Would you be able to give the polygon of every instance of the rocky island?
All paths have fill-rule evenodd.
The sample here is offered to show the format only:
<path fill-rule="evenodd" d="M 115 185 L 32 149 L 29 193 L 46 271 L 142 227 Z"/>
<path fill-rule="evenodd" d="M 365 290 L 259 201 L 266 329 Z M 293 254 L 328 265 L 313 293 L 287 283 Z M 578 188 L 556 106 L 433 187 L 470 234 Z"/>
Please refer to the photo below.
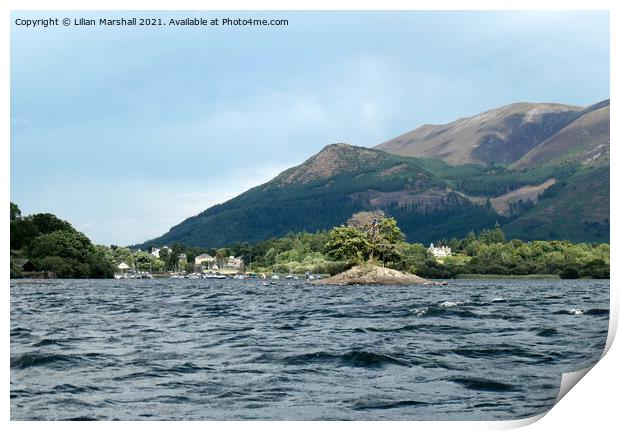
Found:
<path fill-rule="evenodd" d="M 411 274 L 405 273 L 392 269 L 370 264 L 355 266 L 348 270 L 325 279 L 313 281 L 313 284 L 320 285 L 353 285 L 357 284 L 364 285 L 428 285 L 435 284 L 421 277 Z"/>

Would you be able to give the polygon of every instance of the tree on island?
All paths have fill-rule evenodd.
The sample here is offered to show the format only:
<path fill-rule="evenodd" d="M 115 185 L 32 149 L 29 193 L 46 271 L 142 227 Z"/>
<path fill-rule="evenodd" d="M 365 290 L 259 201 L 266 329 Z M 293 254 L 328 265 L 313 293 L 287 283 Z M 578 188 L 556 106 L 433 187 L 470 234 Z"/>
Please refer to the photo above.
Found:
<path fill-rule="evenodd" d="M 391 217 L 387 217 L 383 211 L 372 211 L 370 212 L 359 212 L 355 214 L 347 221 L 347 225 L 334 228 L 328 232 L 328 240 L 325 246 L 326 253 L 333 258 L 340 260 L 344 260 L 354 263 L 373 263 L 378 256 L 384 265 L 386 261 L 399 260 L 399 246 L 404 240 L 405 236 L 397 225 L 396 220 Z"/>
<path fill-rule="evenodd" d="M 337 260 L 343 260 L 355 263 L 361 263 L 367 261 L 370 255 L 371 246 L 365 234 L 358 228 L 347 226 L 336 227 L 329 231 L 328 236 L 328 241 L 325 246 L 326 251 L 329 256 Z"/>

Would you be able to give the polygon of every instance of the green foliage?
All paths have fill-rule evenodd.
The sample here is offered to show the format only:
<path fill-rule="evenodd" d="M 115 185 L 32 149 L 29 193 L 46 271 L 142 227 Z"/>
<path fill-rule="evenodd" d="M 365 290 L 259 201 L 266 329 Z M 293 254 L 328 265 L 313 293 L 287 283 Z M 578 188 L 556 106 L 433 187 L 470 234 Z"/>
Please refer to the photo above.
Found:
<path fill-rule="evenodd" d="M 608 244 L 576 244 L 566 241 L 537 241 L 527 242 L 516 239 L 506 241 L 501 227 L 497 224 L 493 229 L 484 229 L 478 236 L 472 230 L 462 239 L 452 238 L 449 243 L 454 254 L 439 262 L 432 256 L 425 245 L 417 243 L 412 244 L 404 242 L 401 236 L 394 237 L 395 242 L 391 254 L 382 260 L 386 266 L 430 278 L 451 278 L 463 274 L 478 276 L 492 275 L 505 277 L 535 275 L 546 277 L 551 274 L 565 278 L 585 277 L 609 278 L 609 261 L 610 249 Z M 254 249 L 254 258 L 262 268 L 285 272 L 299 273 L 308 268 L 308 261 L 299 262 L 312 256 L 318 259 L 336 259 L 341 262 L 338 273 L 354 264 L 363 262 L 370 258 L 371 243 L 369 239 L 370 232 L 351 226 L 340 226 L 329 231 L 312 234 L 291 234 L 279 239 L 271 239 L 256 245 Z M 320 241 L 324 241 L 324 247 L 321 252 Z M 311 246 L 318 251 L 310 252 Z"/>
<path fill-rule="evenodd" d="M 435 263 L 433 257 L 427 248 L 421 244 L 412 244 L 401 242 L 403 243 L 398 244 L 397 255 L 398 256 L 393 265 L 394 269 L 405 271 L 415 274 L 420 273 L 423 269 L 431 266 Z"/>
<path fill-rule="evenodd" d="M 168 261 L 169 250 L 167 249 L 162 248 L 161 250 L 160 248 L 159 255 L 161 261 L 166 262 Z"/>
<path fill-rule="evenodd" d="M 21 217 L 21 213 L 15 204 L 15 208 L 11 207 L 11 218 L 10 227 L 11 239 L 10 243 L 11 249 L 20 249 L 28 247 L 33 240 L 40 235 L 48 234 L 59 230 L 66 231 L 75 231 L 71 224 L 58 218 L 52 214 L 46 213 L 36 214 L 25 217 Z"/>
<path fill-rule="evenodd" d="M 122 263 L 124 263 L 133 268 L 135 265 L 133 253 L 129 248 L 123 247 L 118 247 L 113 250 L 113 259 L 115 266 L 117 266 Z"/>
<path fill-rule="evenodd" d="M 163 268 L 163 262 L 156 258 L 148 252 L 141 251 L 133 254 L 133 259 L 135 267 L 138 271 L 146 271 L 150 272 L 158 270 Z"/>
<path fill-rule="evenodd" d="M 36 268 L 42 271 L 50 271 L 62 278 L 108 278 L 114 275 L 114 262 L 112 250 L 103 246 L 93 246 L 87 237 L 73 228 L 70 223 L 59 219 L 52 214 L 46 213 L 38 214 L 22 217 L 18 207 L 11 203 L 11 248 L 21 250 L 24 255 L 32 260 Z M 11 277 L 21 276 L 21 271 L 11 265 Z"/>
<path fill-rule="evenodd" d="M 372 250 L 372 246 L 368 239 L 366 234 L 361 230 L 357 228 L 348 226 L 342 226 L 331 229 L 329 233 L 329 239 L 325 246 L 327 254 L 334 259 L 355 262 L 363 262 L 368 260 Z"/>
<path fill-rule="evenodd" d="M 58 231 L 71 231 L 75 232 L 75 230 L 69 222 L 62 220 L 58 218 L 54 215 L 49 213 L 41 213 L 37 214 L 34 214 L 28 217 L 34 224 L 37 227 L 39 234 L 43 235 Z"/>
<path fill-rule="evenodd" d="M 75 259 L 65 258 L 58 256 L 47 256 L 35 260 L 37 268 L 38 268 L 44 271 L 50 271 L 60 278 L 88 278 L 91 271 L 90 267 L 87 263 L 81 262 Z"/>
<path fill-rule="evenodd" d="M 18 218 L 10 221 L 10 249 L 20 250 L 27 247 L 34 238 L 39 234 L 37 226 L 29 219 Z"/>
<path fill-rule="evenodd" d="M 11 202 L 10 203 L 10 219 L 11 221 L 16 220 L 21 218 L 21 211 L 17 205 L 15 203 Z"/>
<path fill-rule="evenodd" d="M 329 256 L 340 260 L 357 263 L 369 261 L 379 258 L 383 263 L 401 260 L 398 245 L 404 241 L 405 236 L 397 225 L 395 219 L 388 217 L 381 211 L 373 212 L 362 212 L 354 214 L 347 222 L 348 226 L 336 227 L 329 231 L 325 249 Z"/>
<path fill-rule="evenodd" d="M 248 269 L 269 271 L 269 268 L 279 272 L 290 272 L 299 274 L 308 270 L 312 272 L 328 273 L 334 271 L 334 267 L 339 267 L 341 263 L 330 261 L 325 254 L 325 245 L 328 239 L 328 235 L 324 230 L 314 233 L 303 232 L 294 234 L 290 233 L 281 238 L 271 238 L 253 245 L 246 243 L 239 243 L 231 247 L 231 254 L 242 257 Z"/>
<path fill-rule="evenodd" d="M 535 241 L 527 242 L 518 239 L 506 240 L 503 230 L 495 219 L 490 225 L 495 227 L 480 229 L 478 236 L 473 230 L 465 231 L 461 240 L 453 237 L 450 241 L 433 238 L 439 244 L 449 244 L 454 254 L 439 262 L 429 252 L 426 245 L 418 243 L 407 243 L 394 218 L 388 217 L 377 212 L 368 212 L 346 218 L 353 226 L 340 226 L 327 231 L 290 233 L 280 238 L 270 238 L 254 244 L 238 242 L 227 248 L 213 249 L 192 248 L 198 254 L 206 252 L 214 256 L 225 257 L 229 255 L 242 256 L 248 270 L 259 272 L 274 272 L 300 274 L 306 271 L 334 274 L 348 269 L 351 265 L 367 261 L 372 254 L 387 266 L 398 270 L 411 272 L 427 278 L 449 278 L 464 274 L 483 277 L 490 274 L 504 277 L 529 275 L 609 278 L 609 244 L 576 244 L 566 241 Z M 186 253 L 189 259 L 191 248 L 176 243 L 173 247 L 173 254 Z M 374 232 L 372 227 L 373 218 L 379 219 Z"/>
<path fill-rule="evenodd" d="M 23 275 L 21 268 L 17 265 L 12 262 L 10 264 L 10 278 L 12 279 L 17 278 L 21 278 Z"/>
<path fill-rule="evenodd" d="M 87 254 L 93 249 L 89 239 L 84 234 L 74 231 L 63 231 L 59 230 L 36 237 L 32 242 L 28 249 L 28 255 L 34 258 L 42 258 L 48 256 L 56 256 L 81 261 L 85 260 Z"/>
<path fill-rule="evenodd" d="M 463 239 L 451 243 L 452 250 L 458 254 L 450 258 L 446 258 L 442 267 L 450 277 L 462 274 L 528 275 L 533 274 L 551 274 L 558 275 L 563 278 L 579 278 L 583 277 L 602 278 L 609 278 L 609 262 L 610 250 L 608 244 L 597 244 L 585 243 L 575 244 L 568 241 L 538 241 L 526 242 L 514 239 L 510 241 L 499 241 L 500 232 L 484 231 L 476 238 L 470 235 Z M 428 276 L 435 273 L 436 268 L 431 265 L 429 268 L 423 267 L 419 273 Z M 459 258 L 460 262 L 454 261 Z"/>
<path fill-rule="evenodd" d="M 397 225 L 396 219 L 389 217 L 385 217 L 379 220 L 379 224 L 378 237 L 380 241 L 386 242 L 390 244 L 395 244 L 401 242 L 405 240 L 405 236 L 401 230 Z"/>
<path fill-rule="evenodd" d="M 496 222 L 494 229 L 491 230 L 483 229 L 479 237 L 479 241 L 486 245 L 498 243 L 503 243 L 505 240 L 505 236 L 503 232 L 500 227 L 499 223 Z"/>

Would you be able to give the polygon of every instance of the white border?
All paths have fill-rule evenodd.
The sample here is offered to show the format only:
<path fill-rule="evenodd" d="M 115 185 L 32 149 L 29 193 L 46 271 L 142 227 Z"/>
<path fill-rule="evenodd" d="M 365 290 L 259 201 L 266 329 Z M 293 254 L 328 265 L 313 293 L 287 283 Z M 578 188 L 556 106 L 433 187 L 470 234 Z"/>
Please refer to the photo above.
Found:
<path fill-rule="evenodd" d="M 611 77 L 619 77 L 618 58 L 618 26 L 620 11 L 620 2 L 608 0 L 570 1 L 542 0 L 504 0 L 500 2 L 491 0 L 460 1 L 456 0 L 420 0 L 416 1 L 394 0 L 373 1 L 369 0 L 348 1 L 340 0 L 301 0 L 294 2 L 279 0 L 249 1 L 151 0 L 92 0 L 87 2 L 75 0 L 4 0 L 0 5 L 3 14 L 0 24 L 2 65 L 1 72 L 3 102 L 0 106 L 0 131 L 2 138 L 0 165 L 2 202 L 9 202 L 10 156 L 10 10 L 317 10 L 567 10 L 611 10 Z M 609 353 L 588 374 L 578 389 L 571 391 L 549 414 L 523 420 L 500 422 L 382 422 L 379 426 L 397 429 L 427 429 L 431 430 L 458 429 L 472 430 L 513 428 L 526 425 L 546 416 L 532 427 L 542 429 L 561 427 L 571 429 L 583 428 L 612 429 L 617 422 L 615 399 L 617 395 L 618 372 L 615 364 L 620 363 L 617 346 L 609 350 L 617 329 L 618 311 L 617 290 L 612 282 L 610 328 L 606 349 Z M 1 324 L 2 349 L 1 366 L 6 376 L 3 383 L 1 410 L 3 422 L 10 419 L 9 311 L 10 291 L 7 282 L 3 291 L 3 317 Z M 251 427 L 287 430 L 292 426 L 308 429 L 317 427 L 331 429 L 374 429 L 376 424 L 369 422 L 304 422 L 300 423 L 282 422 L 252 422 Z M 137 426 L 155 430 L 181 427 L 185 429 L 202 429 L 206 424 L 199 422 L 122 422 L 115 426 L 122 428 Z M 87 425 L 83 423 L 39 422 L 9 422 L 8 426 L 15 429 L 45 428 L 58 429 L 80 429 Z M 617 117 L 613 101 L 617 100 L 618 87 L 612 78 L 611 87 L 612 108 L 611 129 L 612 142 L 618 135 Z M 616 212 L 618 198 L 611 194 L 611 242 L 617 245 Z M 207 426 L 228 429 L 245 428 L 249 424 L 241 422 L 210 422 Z M 8 222 L 2 223 L 0 234 L 5 244 L 9 241 Z M 4 264 L 0 265 L 0 275 L 8 281 L 8 255 Z M 612 274 L 616 273 L 617 251 L 612 246 Z M 109 422 L 87 424 L 94 428 L 109 427 Z M 611 181 L 613 190 L 619 178 L 612 169 Z M 616 151 L 611 150 L 612 164 L 616 166 Z"/>

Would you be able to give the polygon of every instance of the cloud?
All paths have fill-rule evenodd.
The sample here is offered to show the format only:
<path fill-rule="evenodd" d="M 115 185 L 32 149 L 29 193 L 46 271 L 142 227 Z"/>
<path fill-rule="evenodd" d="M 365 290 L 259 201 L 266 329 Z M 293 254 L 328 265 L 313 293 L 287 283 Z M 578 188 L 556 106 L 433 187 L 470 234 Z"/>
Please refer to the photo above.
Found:
<path fill-rule="evenodd" d="M 21 193 L 22 199 L 17 202 L 25 215 L 40 212 L 51 212 L 71 222 L 77 229 L 82 231 L 96 243 L 124 245 L 139 243 L 163 234 L 171 227 L 211 206 L 228 200 L 256 185 L 270 180 L 287 167 L 266 163 L 258 166 L 250 166 L 245 169 L 237 168 L 225 176 L 200 180 L 179 182 L 162 172 L 161 181 L 112 179 L 83 182 L 74 182 L 60 179 L 48 184 L 40 184 L 38 188 L 30 188 Z"/>
<path fill-rule="evenodd" d="M 443 123 L 516 101 L 548 101 L 584 105 L 609 97 L 609 21 L 606 13 L 422 12 L 285 12 L 294 25 L 277 29 L 252 29 L 156 31 L 152 29 L 89 30 L 77 37 L 75 32 L 26 32 L 13 28 L 11 42 L 11 197 L 27 211 L 52 211 L 80 226 L 98 242 L 128 244 L 160 235 L 180 221 L 272 177 L 284 169 L 300 163 L 329 143 L 343 142 L 370 147 L 427 123 Z"/>

